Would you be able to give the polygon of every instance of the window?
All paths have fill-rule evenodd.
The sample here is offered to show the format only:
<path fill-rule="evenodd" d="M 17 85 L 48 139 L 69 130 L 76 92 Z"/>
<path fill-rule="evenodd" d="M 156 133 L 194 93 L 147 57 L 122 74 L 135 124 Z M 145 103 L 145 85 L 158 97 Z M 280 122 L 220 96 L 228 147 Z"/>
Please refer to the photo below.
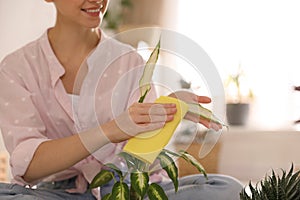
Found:
<path fill-rule="evenodd" d="M 179 1 L 178 31 L 194 40 L 203 48 L 214 62 L 220 73 L 221 77 L 225 79 L 227 75 L 237 69 L 240 63 L 246 74 L 255 96 L 255 101 L 252 107 L 249 125 L 261 129 L 275 130 L 276 129 L 294 129 L 294 120 L 300 118 L 300 94 L 293 91 L 293 85 L 300 85 L 300 29 L 299 25 L 300 19 L 300 13 L 298 10 L 300 2 L 296 0 L 255 0 L 249 1 L 241 0 L 213 1 L 197 0 L 189 0 L 185 1 Z"/>

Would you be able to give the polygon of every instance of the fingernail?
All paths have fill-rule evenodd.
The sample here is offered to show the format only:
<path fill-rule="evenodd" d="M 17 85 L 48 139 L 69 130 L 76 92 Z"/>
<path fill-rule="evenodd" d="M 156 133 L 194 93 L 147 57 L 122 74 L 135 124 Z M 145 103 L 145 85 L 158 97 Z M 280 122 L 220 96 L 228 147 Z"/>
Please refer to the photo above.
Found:
<path fill-rule="evenodd" d="M 170 120 L 170 121 L 174 119 L 174 115 L 168 115 L 168 120 Z"/>

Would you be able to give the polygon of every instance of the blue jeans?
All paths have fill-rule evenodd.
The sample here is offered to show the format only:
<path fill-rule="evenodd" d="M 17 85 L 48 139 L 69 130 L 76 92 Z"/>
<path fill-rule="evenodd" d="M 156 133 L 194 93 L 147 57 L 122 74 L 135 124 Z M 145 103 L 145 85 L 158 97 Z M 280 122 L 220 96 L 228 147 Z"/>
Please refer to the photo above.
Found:
<path fill-rule="evenodd" d="M 229 176 L 208 174 L 208 181 L 201 175 L 194 175 L 183 177 L 179 179 L 179 189 L 175 194 L 173 183 L 171 182 L 164 182 L 160 183 L 164 190 L 170 200 L 239 200 L 239 194 L 243 187 L 237 180 Z M 82 194 L 73 194 L 65 192 L 65 189 L 75 188 L 75 178 L 66 180 L 55 182 L 43 183 L 39 184 L 37 189 L 26 188 L 21 185 L 0 183 L 0 200 L 33 200 L 40 200 L 95 200 L 95 199 L 90 192 Z M 102 196 L 111 192 L 113 182 L 112 182 L 104 187 L 101 187 L 101 192 Z"/>
<path fill-rule="evenodd" d="M 208 174 L 208 181 L 201 173 L 196 175 L 186 176 L 179 179 L 179 187 L 177 192 L 175 193 L 174 187 L 172 182 L 163 182 L 159 183 L 162 187 L 167 195 L 169 200 L 239 200 L 239 194 L 243 188 L 242 184 L 237 180 L 231 177 L 223 175 L 212 174 Z M 111 183 L 101 188 L 101 195 L 103 196 L 108 193 L 110 193 L 113 185 L 113 181 Z"/>
<path fill-rule="evenodd" d="M 0 183 L 0 199 L 3 200 L 95 200 L 95 198 L 89 191 L 83 194 L 75 193 L 69 193 L 64 190 L 70 189 L 75 187 L 75 177 L 70 179 L 62 181 L 52 182 L 48 182 L 39 184 L 36 189 L 27 188 L 16 184 L 12 184 Z"/>

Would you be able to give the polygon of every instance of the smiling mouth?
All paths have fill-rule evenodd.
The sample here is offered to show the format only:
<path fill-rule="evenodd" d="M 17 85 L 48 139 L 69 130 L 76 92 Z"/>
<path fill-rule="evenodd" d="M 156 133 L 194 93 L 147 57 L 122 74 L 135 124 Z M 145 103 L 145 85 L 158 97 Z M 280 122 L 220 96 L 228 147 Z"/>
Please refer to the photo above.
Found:
<path fill-rule="evenodd" d="M 94 9 L 80 9 L 83 11 L 89 13 L 99 13 L 101 9 L 101 6 L 100 8 Z"/>

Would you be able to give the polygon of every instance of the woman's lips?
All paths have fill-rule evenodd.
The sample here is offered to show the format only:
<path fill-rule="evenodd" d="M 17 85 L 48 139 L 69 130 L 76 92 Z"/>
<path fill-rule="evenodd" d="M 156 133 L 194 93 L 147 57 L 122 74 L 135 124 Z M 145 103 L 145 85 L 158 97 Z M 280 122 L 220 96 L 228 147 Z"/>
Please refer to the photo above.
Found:
<path fill-rule="evenodd" d="M 99 8 L 95 8 L 81 9 L 83 11 L 89 15 L 94 17 L 95 16 L 99 16 L 101 8 L 100 6 Z"/>

